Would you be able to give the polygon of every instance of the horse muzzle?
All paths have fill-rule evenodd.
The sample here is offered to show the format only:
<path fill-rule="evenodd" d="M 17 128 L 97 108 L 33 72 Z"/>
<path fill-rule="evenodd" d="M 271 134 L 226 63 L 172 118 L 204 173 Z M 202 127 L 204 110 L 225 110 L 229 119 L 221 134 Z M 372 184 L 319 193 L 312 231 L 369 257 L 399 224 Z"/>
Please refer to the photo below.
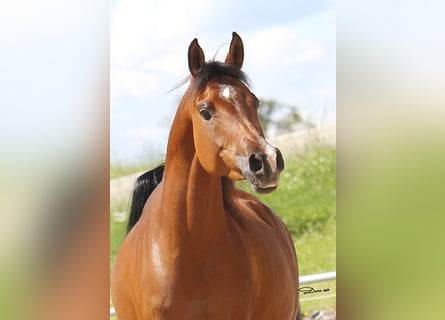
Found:
<path fill-rule="evenodd" d="M 248 158 L 247 163 L 244 167 L 243 174 L 254 191 L 263 194 L 269 193 L 275 190 L 278 186 L 280 174 L 284 168 L 284 161 L 280 150 L 267 144 L 264 152 L 252 152 Z"/>

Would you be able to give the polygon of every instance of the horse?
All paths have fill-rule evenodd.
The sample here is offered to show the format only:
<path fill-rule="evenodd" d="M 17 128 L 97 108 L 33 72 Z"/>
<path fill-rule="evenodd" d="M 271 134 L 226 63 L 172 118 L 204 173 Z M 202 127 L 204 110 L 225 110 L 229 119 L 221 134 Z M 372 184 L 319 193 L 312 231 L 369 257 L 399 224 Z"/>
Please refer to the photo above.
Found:
<path fill-rule="evenodd" d="M 246 179 L 251 188 L 258 193 L 270 193 L 278 187 L 280 174 L 284 168 L 284 159 L 279 149 L 266 142 L 258 117 L 259 100 L 250 90 L 248 77 L 241 69 L 244 58 L 244 45 L 239 35 L 233 31 L 228 54 L 223 62 L 213 60 L 207 61 L 196 37 L 188 47 L 189 85 L 178 107 L 169 136 L 165 163 L 140 178 L 139 195 L 133 195 L 132 211 L 127 234 L 116 257 L 111 279 L 111 296 L 119 320 L 159 319 L 174 320 L 228 319 L 235 320 L 295 320 L 298 312 L 298 267 L 296 254 L 292 239 L 285 225 L 271 209 L 251 195 L 236 188 L 233 181 Z"/>

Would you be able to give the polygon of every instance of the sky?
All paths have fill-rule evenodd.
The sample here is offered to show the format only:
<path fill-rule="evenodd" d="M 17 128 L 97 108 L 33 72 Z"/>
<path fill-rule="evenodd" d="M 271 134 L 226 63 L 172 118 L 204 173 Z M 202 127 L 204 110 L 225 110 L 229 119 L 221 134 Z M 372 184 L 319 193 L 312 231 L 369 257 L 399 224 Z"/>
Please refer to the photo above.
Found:
<path fill-rule="evenodd" d="M 116 0 L 111 3 L 110 34 L 110 156 L 112 162 L 137 162 L 151 157 L 159 158 L 165 153 L 169 130 L 179 101 L 188 84 L 168 93 L 173 87 L 189 75 L 187 60 L 187 49 L 192 39 L 197 38 L 206 55 L 206 60 L 212 59 L 223 60 L 227 52 L 233 30 L 237 32 L 243 40 L 245 53 L 243 69 L 251 80 L 252 90 L 259 98 L 276 100 L 284 104 L 296 106 L 305 118 L 317 125 L 336 123 L 336 10 L 334 1 L 308 0 L 247 1 L 231 0 L 225 1 L 185 0 Z"/>

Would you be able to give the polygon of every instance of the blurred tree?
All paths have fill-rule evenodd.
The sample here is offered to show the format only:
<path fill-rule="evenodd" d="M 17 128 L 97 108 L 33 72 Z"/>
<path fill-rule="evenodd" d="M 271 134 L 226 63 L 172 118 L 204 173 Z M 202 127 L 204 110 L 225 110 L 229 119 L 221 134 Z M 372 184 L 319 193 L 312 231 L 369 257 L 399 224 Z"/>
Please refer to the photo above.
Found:
<path fill-rule="evenodd" d="M 273 99 L 261 99 L 258 113 L 261 124 L 265 133 L 276 135 L 294 131 L 300 126 L 309 127 L 314 127 L 313 124 L 303 118 L 295 106 L 286 105 Z"/>

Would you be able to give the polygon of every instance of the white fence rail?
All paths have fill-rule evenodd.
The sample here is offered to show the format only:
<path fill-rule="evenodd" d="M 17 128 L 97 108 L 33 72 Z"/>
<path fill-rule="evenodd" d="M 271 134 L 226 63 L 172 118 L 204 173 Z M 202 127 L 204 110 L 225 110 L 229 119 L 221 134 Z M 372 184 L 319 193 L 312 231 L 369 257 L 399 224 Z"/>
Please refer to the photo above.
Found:
<path fill-rule="evenodd" d="M 336 271 L 332 271 L 334 272 L 329 272 L 317 274 L 308 275 L 299 277 L 299 285 L 313 283 L 324 281 L 336 280 Z M 311 299 L 305 299 L 305 301 L 314 299 L 318 299 L 327 298 L 335 296 L 335 294 L 330 294 L 332 295 L 328 295 L 320 297 L 315 297 Z M 114 307 L 110 307 L 110 316 L 115 315 L 115 309 Z"/>
<path fill-rule="evenodd" d="M 327 281 L 336 279 L 336 271 L 332 271 L 334 272 L 329 272 L 317 274 L 302 276 L 299 277 L 299 284 L 305 284 L 319 282 L 323 281 Z"/>

